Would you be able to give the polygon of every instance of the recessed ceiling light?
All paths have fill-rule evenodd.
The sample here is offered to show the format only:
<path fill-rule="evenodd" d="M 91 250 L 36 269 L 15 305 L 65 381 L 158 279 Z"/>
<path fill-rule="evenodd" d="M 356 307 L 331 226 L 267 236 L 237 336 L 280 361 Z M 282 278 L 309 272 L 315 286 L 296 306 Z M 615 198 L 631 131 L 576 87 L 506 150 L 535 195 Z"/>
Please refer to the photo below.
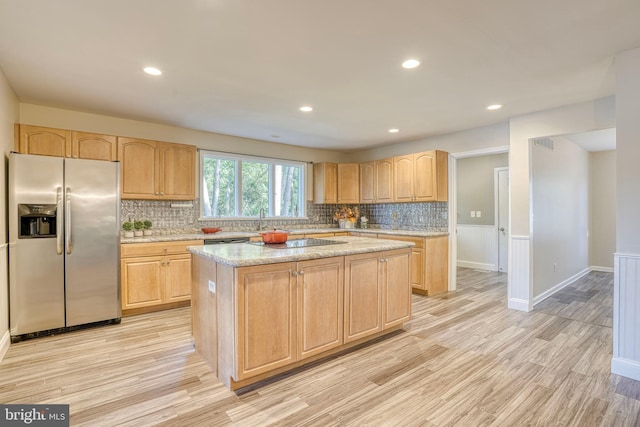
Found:
<path fill-rule="evenodd" d="M 497 104 L 492 104 L 494 105 L 490 105 L 486 108 L 489 110 L 497 110 L 503 107 L 501 106 L 503 105 Z"/>
<path fill-rule="evenodd" d="M 314 109 L 310 106 L 302 106 L 301 108 L 300 106 L 300 111 L 306 112 L 310 112 Z"/>
<path fill-rule="evenodd" d="M 392 128 L 391 130 L 390 128 L 388 132 L 391 133 L 398 133 L 399 131 L 400 130 L 396 128 Z"/>
<path fill-rule="evenodd" d="M 408 59 L 403 62 L 402 65 L 403 68 L 410 69 L 418 67 L 420 65 L 420 61 L 419 61 L 415 59 Z"/>
<path fill-rule="evenodd" d="M 154 67 L 146 67 L 142 70 L 144 70 L 144 72 L 151 75 L 158 76 L 162 74 L 161 70 L 158 69 Z"/>

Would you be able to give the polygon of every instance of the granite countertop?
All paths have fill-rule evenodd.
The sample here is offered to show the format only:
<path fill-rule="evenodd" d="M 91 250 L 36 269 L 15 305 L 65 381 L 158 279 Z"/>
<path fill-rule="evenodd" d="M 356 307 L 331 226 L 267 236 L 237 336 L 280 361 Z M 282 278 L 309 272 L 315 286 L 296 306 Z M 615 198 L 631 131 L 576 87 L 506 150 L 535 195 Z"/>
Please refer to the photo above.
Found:
<path fill-rule="evenodd" d="M 374 239 L 363 237 L 337 236 L 328 239 L 347 243 L 332 245 L 279 249 L 245 243 L 239 243 L 219 245 L 189 246 L 188 250 L 192 253 L 202 257 L 207 258 L 218 263 L 234 267 L 239 267 L 301 261 L 305 260 L 384 251 L 411 247 L 415 245 L 410 242 L 395 241 L 382 239 Z"/>
<path fill-rule="evenodd" d="M 155 234 L 151 236 L 127 238 L 121 237 L 121 243 L 146 243 L 175 241 L 234 238 L 243 237 L 257 237 L 261 235 L 257 232 L 245 231 L 222 231 L 214 234 L 194 233 L 172 234 Z M 449 232 L 435 232 L 419 230 L 383 229 L 375 228 L 361 229 L 357 228 L 351 229 L 327 228 L 309 228 L 307 229 L 290 229 L 291 235 L 302 234 L 330 233 L 341 232 L 354 232 L 372 234 L 383 234 L 404 236 L 425 237 L 447 236 Z"/>

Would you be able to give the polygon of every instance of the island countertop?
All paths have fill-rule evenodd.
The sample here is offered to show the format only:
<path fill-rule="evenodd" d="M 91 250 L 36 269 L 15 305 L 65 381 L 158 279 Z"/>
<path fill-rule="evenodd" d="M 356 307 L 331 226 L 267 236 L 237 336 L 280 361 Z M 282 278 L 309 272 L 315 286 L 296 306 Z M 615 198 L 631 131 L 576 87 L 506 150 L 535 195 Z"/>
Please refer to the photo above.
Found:
<path fill-rule="evenodd" d="M 315 259 L 400 249 L 412 247 L 415 243 L 409 242 L 346 236 L 334 236 L 327 239 L 346 243 L 331 245 L 279 249 L 246 243 L 241 243 L 217 245 L 191 246 L 187 248 L 190 252 L 218 263 L 234 267 L 241 267 L 299 261 Z"/>
<path fill-rule="evenodd" d="M 243 231 L 223 231 L 214 234 L 194 233 L 162 234 L 155 234 L 151 236 L 125 238 L 121 236 L 121 243 L 125 244 L 132 243 L 147 243 L 175 241 L 234 238 L 243 237 L 260 237 L 259 232 Z M 351 229 L 329 228 L 303 228 L 299 229 L 290 229 L 291 235 L 354 232 L 363 234 L 380 235 L 390 235 L 420 237 L 436 237 L 448 235 L 448 232 L 420 230 L 392 229 L 371 228 L 365 229 L 355 228 Z"/>

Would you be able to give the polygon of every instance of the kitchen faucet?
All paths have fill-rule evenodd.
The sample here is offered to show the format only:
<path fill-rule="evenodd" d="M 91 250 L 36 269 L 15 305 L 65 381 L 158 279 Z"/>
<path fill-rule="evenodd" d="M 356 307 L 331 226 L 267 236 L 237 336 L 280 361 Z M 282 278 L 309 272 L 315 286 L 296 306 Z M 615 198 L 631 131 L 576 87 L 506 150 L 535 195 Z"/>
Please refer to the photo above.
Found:
<path fill-rule="evenodd" d="M 264 213 L 264 208 L 261 208 L 259 214 L 259 223 L 258 230 L 261 231 L 263 230 L 263 223 L 265 212 Z"/>

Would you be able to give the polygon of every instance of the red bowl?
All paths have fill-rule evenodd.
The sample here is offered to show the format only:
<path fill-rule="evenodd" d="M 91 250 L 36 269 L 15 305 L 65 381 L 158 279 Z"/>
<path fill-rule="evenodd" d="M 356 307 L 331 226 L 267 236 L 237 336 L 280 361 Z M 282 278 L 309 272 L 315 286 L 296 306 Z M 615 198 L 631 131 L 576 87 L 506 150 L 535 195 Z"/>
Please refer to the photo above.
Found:
<path fill-rule="evenodd" d="M 291 232 L 284 230 L 278 230 L 274 229 L 273 231 L 260 232 L 262 239 L 265 244 L 283 243 L 287 241 L 288 235 Z"/>
<path fill-rule="evenodd" d="M 213 234 L 222 230 L 218 227 L 206 227 L 201 229 L 203 233 L 208 234 Z"/>

